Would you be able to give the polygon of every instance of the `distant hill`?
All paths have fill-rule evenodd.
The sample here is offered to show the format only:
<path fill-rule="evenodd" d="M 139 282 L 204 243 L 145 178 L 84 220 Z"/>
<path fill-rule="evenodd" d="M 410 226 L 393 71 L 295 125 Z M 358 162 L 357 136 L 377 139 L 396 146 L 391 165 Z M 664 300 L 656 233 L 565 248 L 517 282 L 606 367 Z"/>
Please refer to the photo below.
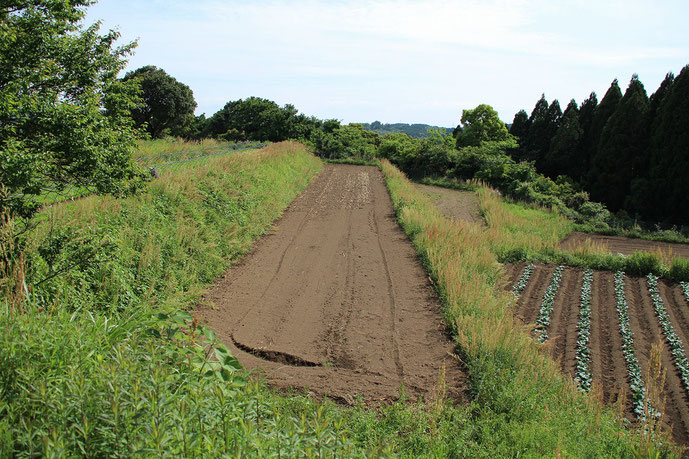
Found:
<path fill-rule="evenodd" d="M 396 123 L 390 124 L 382 123 L 378 121 L 374 121 L 373 123 L 359 123 L 367 130 L 372 131 L 382 135 L 394 133 L 404 133 L 415 138 L 423 138 L 429 136 L 428 130 L 432 128 L 444 130 L 450 134 L 453 132 L 454 128 L 441 127 L 424 124 L 416 124 Z"/>

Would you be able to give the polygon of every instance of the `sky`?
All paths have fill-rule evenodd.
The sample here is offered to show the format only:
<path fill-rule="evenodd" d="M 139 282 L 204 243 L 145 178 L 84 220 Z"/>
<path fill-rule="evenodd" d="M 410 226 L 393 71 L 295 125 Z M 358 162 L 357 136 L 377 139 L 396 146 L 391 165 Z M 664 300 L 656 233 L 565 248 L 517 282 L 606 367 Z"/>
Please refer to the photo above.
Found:
<path fill-rule="evenodd" d="M 229 101 L 255 96 L 270 99 L 281 105 L 289 103 L 307 115 L 350 122 L 421 123 L 450 127 L 458 124 L 463 110 L 485 103 L 494 107 L 507 124 L 521 108 L 530 113 L 543 92 L 548 100 L 558 99 L 563 109 L 572 97 L 579 103 L 595 90 L 600 100 L 614 78 L 618 78 L 623 92 L 635 72 L 651 95 L 668 72 L 678 73 L 689 61 L 689 3 L 685 0 L 642 1 L 638 0 L 534 0 L 530 1 L 356 0 L 100 0 L 88 9 L 86 24 L 101 20 L 103 29 L 117 29 L 121 34 L 121 43 L 139 40 L 126 71 L 153 64 L 192 88 L 198 105 L 196 114 L 212 115 Z"/>

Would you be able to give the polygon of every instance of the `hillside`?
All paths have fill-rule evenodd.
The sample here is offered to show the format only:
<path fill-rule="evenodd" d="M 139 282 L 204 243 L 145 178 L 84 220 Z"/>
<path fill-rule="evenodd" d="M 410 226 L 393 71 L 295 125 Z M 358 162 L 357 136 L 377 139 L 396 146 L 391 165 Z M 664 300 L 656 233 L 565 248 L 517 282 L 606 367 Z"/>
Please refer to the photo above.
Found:
<path fill-rule="evenodd" d="M 367 130 L 382 135 L 394 133 L 403 133 L 415 138 L 425 138 L 430 136 L 429 129 L 439 129 L 443 131 L 443 133 L 451 134 L 454 128 L 450 128 L 421 124 L 391 123 L 393 124 L 383 123 L 377 121 L 370 123 L 359 123 Z"/>

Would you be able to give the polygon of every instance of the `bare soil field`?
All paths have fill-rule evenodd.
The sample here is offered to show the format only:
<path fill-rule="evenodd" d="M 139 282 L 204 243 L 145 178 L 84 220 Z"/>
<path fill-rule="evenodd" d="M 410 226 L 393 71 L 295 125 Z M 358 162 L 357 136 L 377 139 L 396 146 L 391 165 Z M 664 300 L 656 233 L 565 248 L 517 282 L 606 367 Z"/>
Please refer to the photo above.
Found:
<path fill-rule="evenodd" d="M 244 366 L 261 374 L 274 387 L 303 389 L 353 404 L 359 396 L 369 405 L 397 399 L 401 385 L 411 399 L 432 397 L 441 371 L 445 368 L 447 385 L 453 397 L 460 397 L 465 377 L 459 363 L 452 355 L 453 345 L 445 333 L 438 298 L 411 244 L 397 223 L 389 196 L 380 171 L 374 167 L 329 164 L 301 196 L 296 199 L 277 223 L 273 231 L 258 242 L 241 264 L 232 268 L 210 289 L 196 313 L 227 344 Z"/>
<path fill-rule="evenodd" d="M 479 207 L 479 202 L 476 193 L 468 191 L 463 191 L 428 185 L 418 184 L 416 186 L 427 194 L 442 213 L 449 218 L 462 220 L 483 225 L 485 222 L 481 214 Z"/>
<path fill-rule="evenodd" d="M 679 257 L 689 258 L 689 244 L 683 244 L 660 242 L 617 236 L 612 236 L 592 234 L 580 232 L 573 232 L 560 242 L 560 248 L 564 250 L 571 250 L 586 242 L 587 239 L 597 245 L 603 245 L 613 254 L 620 253 L 624 255 L 629 255 L 635 252 L 651 252 L 655 253 L 659 250 L 664 253 Z"/>
<path fill-rule="evenodd" d="M 676 442 L 689 446 L 689 397 L 681 382 L 680 374 L 674 363 L 661 329 L 650 298 L 645 278 L 625 276 L 625 298 L 627 302 L 636 355 L 646 382 L 648 363 L 652 344 L 662 340 L 664 347 L 662 360 L 667 376 L 663 394 L 666 399 L 665 418 Z M 614 272 L 594 272 L 591 299 L 591 372 L 594 381 L 602 385 L 604 402 L 613 403 L 623 388 L 627 395 L 627 413 L 632 419 L 632 405 L 625 361 L 622 351 L 622 341 L 614 291 Z M 548 344 L 552 357 L 559 362 L 563 372 L 571 376 L 575 375 L 577 328 L 581 290 L 584 270 L 565 267 L 552 312 Z M 555 266 L 540 265 L 536 267 L 514 307 L 515 317 L 527 324 L 534 323 Z M 683 295 L 679 285 L 660 279 L 659 283 L 661 296 L 676 331 L 684 343 L 689 343 L 689 305 Z M 524 263 L 504 266 L 510 286 L 517 282 L 525 267 Z"/>

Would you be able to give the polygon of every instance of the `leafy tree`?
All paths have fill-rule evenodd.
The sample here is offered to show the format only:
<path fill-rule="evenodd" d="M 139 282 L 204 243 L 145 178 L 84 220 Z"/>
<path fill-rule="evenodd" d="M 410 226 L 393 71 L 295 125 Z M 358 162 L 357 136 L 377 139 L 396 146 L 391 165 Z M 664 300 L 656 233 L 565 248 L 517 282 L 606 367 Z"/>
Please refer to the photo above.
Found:
<path fill-rule="evenodd" d="M 233 140 L 280 141 L 296 137 L 295 128 L 296 122 L 295 118 L 298 112 L 294 106 L 289 104 L 282 107 L 270 100 L 256 97 L 250 97 L 246 99 L 228 102 L 223 108 L 212 116 L 209 121 L 209 132 L 212 136 Z"/>
<path fill-rule="evenodd" d="M 658 198 L 654 211 L 651 215 L 658 220 L 685 224 L 689 223 L 689 211 L 687 205 L 687 196 L 689 196 L 689 181 L 686 174 L 689 169 L 689 138 L 687 131 L 689 124 L 689 66 L 685 66 L 674 80 L 667 94 L 660 103 L 650 138 L 649 156 L 650 172 L 650 191 Z"/>
<path fill-rule="evenodd" d="M 127 73 L 123 81 L 135 80 L 141 85 L 143 103 L 131 112 L 137 126 L 145 128 L 153 138 L 160 138 L 166 133 L 177 135 L 182 134 L 182 129 L 189 126 L 194 120 L 193 113 L 197 106 L 192 90 L 186 85 L 178 81 L 163 70 L 151 65 Z"/>
<path fill-rule="evenodd" d="M 625 200 L 630 191 L 630 186 L 633 178 L 646 172 L 639 169 L 646 153 L 647 135 L 647 115 L 649 107 L 649 101 L 643 85 L 636 74 L 634 75 L 624 95 L 606 124 L 602 134 L 597 154 L 593 157 L 592 170 L 592 179 L 590 187 L 592 197 L 607 204 L 612 210 L 619 210 L 624 206 Z"/>
<path fill-rule="evenodd" d="M 560 175 L 574 176 L 580 162 L 578 146 L 582 136 L 583 130 L 579 123 L 579 110 L 574 99 L 572 99 L 563 113 L 558 129 L 552 139 L 550 149 L 546 159 L 546 166 L 543 172 L 547 175 L 555 176 Z"/>
<path fill-rule="evenodd" d="M 456 143 L 458 148 L 469 146 L 477 146 L 486 141 L 500 141 L 507 140 L 510 136 L 506 126 L 499 118 L 498 114 L 490 105 L 482 104 L 473 109 L 468 109 L 464 110 L 461 118 L 462 127 L 461 131 L 457 134 Z"/>
<path fill-rule="evenodd" d="M 9 211 L 13 216 L 30 218 L 38 209 L 37 197 L 48 188 L 61 190 L 70 185 L 83 186 L 94 192 L 120 194 L 133 191 L 141 184 L 143 175 L 132 159 L 135 132 L 129 113 L 138 101 L 136 86 L 116 79 L 135 43 L 114 47 L 119 34 L 111 30 L 103 35 L 99 34 L 99 24 L 84 28 L 81 23 L 90 0 L 5 0 L 0 5 L 0 148 L 0 182 L 5 189 L 0 198 L 0 211 Z"/>

